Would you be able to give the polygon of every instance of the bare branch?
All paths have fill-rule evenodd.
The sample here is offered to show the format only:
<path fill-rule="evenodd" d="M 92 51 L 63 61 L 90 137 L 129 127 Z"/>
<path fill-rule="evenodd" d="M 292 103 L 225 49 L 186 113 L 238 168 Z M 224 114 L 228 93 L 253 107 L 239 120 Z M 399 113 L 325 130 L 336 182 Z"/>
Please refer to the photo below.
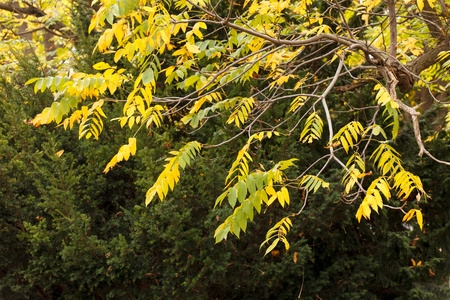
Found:
<path fill-rule="evenodd" d="M 395 0 L 388 0 L 389 21 L 390 31 L 390 38 L 389 55 L 394 58 L 396 57 L 397 49 L 397 19 L 396 21 L 397 14 L 395 10 Z M 388 58 L 388 64 L 390 64 L 392 58 Z"/>
<path fill-rule="evenodd" d="M 388 91 L 391 97 L 399 106 L 402 110 L 410 115 L 412 120 L 413 124 L 414 133 L 416 141 L 419 147 L 419 156 L 422 157 L 424 153 L 434 160 L 438 162 L 443 164 L 450 165 L 450 162 L 441 161 L 437 159 L 428 152 L 425 147 L 422 140 L 420 130 L 419 122 L 418 117 L 419 113 L 413 108 L 405 104 L 405 103 L 398 99 L 395 89 L 398 83 L 398 81 L 394 73 L 387 68 L 384 68 L 383 74 L 387 83 L 388 87 Z"/>

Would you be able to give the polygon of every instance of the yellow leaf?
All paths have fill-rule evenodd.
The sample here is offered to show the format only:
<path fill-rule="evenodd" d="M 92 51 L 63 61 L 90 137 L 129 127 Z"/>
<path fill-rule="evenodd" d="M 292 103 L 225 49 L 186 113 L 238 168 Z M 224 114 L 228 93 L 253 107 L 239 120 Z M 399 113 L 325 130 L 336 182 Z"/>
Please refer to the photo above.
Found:
<path fill-rule="evenodd" d="M 189 50 L 189 52 L 194 54 L 196 53 L 200 53 L 199 47 L 190 43 L 186 43 L 186 48 L 188 52 Z"/>
<path fill-rule="evenodd" d="M 166 77 L 167 77 L 174 71 L 175 67 L 176 66 L 171 66 L 167 68 L 165 72 Z"/>
<path fill-rule="evenodd" d="M 421 211 L 420 210 L 416 210 L 416 215 L 417 221 L 421 230 L 422 230 L 423 226 L 423 216 Z"/>
<path fill-rule="evenodd" d="M 266 185 L 265 190 L 268 195 L 275 195 L 276 193 L 276 192 L 272 186 L 267 186 Z"/>
<path fill-rule="evenodd" d="M 147 192 L 146 197 L 145 205 L 148 206 L 148 205 L 152 200 L 156 194 L 156 190 L 154 189 L 152 189 Z"/>
<path fill-rule="evenodd" d="M 368 203 L 363 202 L 362 204 L 363 214 L 364 217 L 370 219 L 370 215 L 371 211 L 369 206 Z"/>
<path fill-rule="evenodd" d="M 81 121 L 86 121 L 86 120 L 88 116 L 88 111 L 89 111 L 87 106 L 82 106 L 81 111 L 83 116 L 83 120 Z"/>
<path fill-rule="evenodd" d="M 135 155 L 137 147 L 136 146 L 136 138 L 129 138 L 129 145 L 130 153 L 131 155 Z"/>
<path fill-rule="evenodd" d="M 254 1 L 250 7 L 249 10 L 249 15 L 252 15 L 253 14 L 258 10 L 259 6 L 257 1 Z M 246 2 L 247 4 L 247 1 Z"/>
<path fill-rule="evenodd" d="M 122 148 L 121 154 L 122 153 L 124 159 L 127 160 L 129 159 L 130 155 L 130 149 L 129 145 L 124 145 Z"/>
<path fill-rule="evenodd" d="M 104 79 L 107 80 L 109 79 L 114 72 L 114 69 L 110 69 L 106 70 L 103 74 Z M 73 78 L 74 75 L 75 77 L 75 73 L 72 77 L 74 80 L 76 78 Z"/>
<path fill-rule="evenodd" d="M 56 156 L 59 157 L 61 157 L 64 151 L 65 150 L 61 150 L 57 152 L 56 151 Z"/>
<path fill-rule="evenodd" d="M 417 5 L 420 11 L 422 11 L 424 6 L 424 4 L 423 0 L 417 0 Z"/>
<path fill-rule="evenodd" d="M 378 184 L 377 185 L 378 189 L 383 193 L 385 197 L 389 200 L 391 196 L 389 189 L 389 187 L 386 182 L 382 182 Z M 368 173 L 373 173 L 371 172 L 370 172 Z"/>
<path fill-rule="evenodd" d="M 123 150 L 122 146 L 117 155 L 117 161 L 119 162 L 123 160 L 123 153 L 121 151 Z"/>
<path fill-rule="evenodd" d="M 110 29 L 107 29 L 104 34 L 105 36 L 105 46 L 106 46 L 105 50 L 109 47 L 112 42 L 114 36 L 114 32 Z"/>
<path fill-rule="evenodd" d="M 390 100 L 391 107 L 394 109 L 395 109 L 399 108 L 399 104 L 392 100 Z"/>
<path fill-rule="evenodd" d="M 282 195 L 283 193 L 284 202 L 285 200 L 288 205 L 289 205 L 289 193 L 287 189 L 288 188 L 282 187 L 281 190 Z"/>
<path fill-rule="evenodd" d="M 146 110 L 145 108 L 144 99 L 142 97 L 138 96 L 137 95 L 134 99 L 137 105 L 137 108 L 139 112 L 143 115 L 144 115 Z"/>
<path fill-rule="evenodd" d="M 403 218 L 402 222 L 406 222 L 410 220 L 413 217 L 416 210 L 417 209 L 411 209 Z"/>
<path fill-rule="evenodd" d="M 131 130 L 135 122 L 135 118 L 136 117 L 132 116 L 128 119 L 128 125 Z"/>
<path fill-rule="evenodd" d="M 165 44 L 169 44 L 170 42 L 170 35 L 167 35 L 167 33 L 162 30 L 158 33 L 160 33 L 161 38 Z M 170 32 L 168 33 L 170 34 Z"/>
<path fill-rule="evenodd" d="M 87 75 L 84 73 L 74 73 L 71 77 L 71 79 L 75 79 L 74 80 L 83 78 Z"/>
<path fill-rule="evenodd" d="M 122 38 L 124 37 L 124 33 L 123 26 L 120 22 L 119 24 L 114 24 L 113 27 L 113 31 L 120 46 L 121 43 L 122 45 Z"/>
<path fill-rule="evenodd" d="M 356 218 L 358 219 L 358 222 L 360 222 L 363 212 L 361 205 L 360 206 L 356 214 Z"/>
<path fill-rule="evenodd" d="M 341 145 L 341 142 L 339 141 L 335 141 L 337 142 L 334 142 L 331 144 L 325 147 L 324 148 L 328 149 L 332 147 L 335 148 Z"/>
<path fill-rule="evenodd" d="M 281 206 L 284 207 L 285 201 L 284 197 L 284 193 L 282 191 L 278 191 L 277 194 L 278 200 Z"/>
<path fill-rule="evenodd" d="M 284 238 L 282 241 L 283 241 L 285 245 L 285 249 L 288 250 L 289 250 L 290 246 L 290 245 L 287 239 Z"/>
<path fill-rule="evenodd" d="M 373 174 L 372 171 L 370 171 L 366 173 L 362 173 L 358 175 L 357 174 L 357 178 L 362 178 L 366 176 L 372 175 Z"/>
<path fill-rule="evenodd" d="M 272 196 L 271 197 L 268 201 L 267 204 L 267 206 L 270 206 L 277 198 L 277 194 L 276 194 Z"/>
<path fill-rule="evenodd" d="M 109 90 L 111 94 L 114 94 L 115 90 L 116 92 L 117 86 L 114 82 L 109 82 L 108 87 Z"/>
<path fill-rule="evenodd" d="M 123 117 L 119 119 L 120 125 L 121 127 L 125 127 L 124 126 L 127 122 L 128 118 L 127 117 Z"/>
<path fill-rule="evenodd" d="M 348 153 L 349 147 L 349 146 L 344 136 L 341 136 L 340 140 L 342 145 L 343 145 L 344 148 L 347 153 Z"/>
<path fill-rule="evenodd" d="M 164 195 L 163 193 L 162 186 L 160 185 L 156 187 L 156 189 L 158 196 L 162 202 L 163 198 L 164 200 Z"/>
<path fill-rule="evenodd" d="M 95 28 L 97 24 L 95 23 L 94 22 L 95 16 L 92 20 L 90 25 L 88 29 L 88 33 L 89 33 Z"/>
<path fill-rule="evenodd" d="M 104 171 L 103 171 L 105 174 L 109 172 L 109 171 L 113 166 L 117 164 L 118 160 L 117 159 L 117 155 L 115 155 L 107 165 Z"/>
<path fill-rule="evenodd" d="M 392 103 L 393 101 L 390 96 L 385 87 L 380 86 L 379 89 L 379 91 L 376 96 L 377 103 L 380 104 L 384 105 L 388 102 L 390 102 Z M 377 85 L 374 89 L 376 90 L 379 85 Z"/>
<path fill-rule="evenodd" d="M 100 62 L 96 64 L 92 67 L 96 70 L 102 70 L 107 69 L 112 67 L 107 63 L 103 62 Z"/>
<path fill-rule="evenodd" d="M 40 79 L 38 78 L 33 78 L 29 80 L 24 84 L 27 85 L 35 82 Z"/>
<path fill-rule="evenodd" d="M 118 49 L 115 54 L 114 56 L 114 60 L 117 64 L 117 60 L 118 62 L 123 55 L 124 51 L 124 49 L 122 48 L 120 49 Z"/>
<path fill-rule="evenodd" d="M 200 27 L 199 24 L 201 23 L 196 23 L 193 28 L 192 32 L 198 37 L 201 39 L 203 39 L 203 36 L 199 28 Z"/>

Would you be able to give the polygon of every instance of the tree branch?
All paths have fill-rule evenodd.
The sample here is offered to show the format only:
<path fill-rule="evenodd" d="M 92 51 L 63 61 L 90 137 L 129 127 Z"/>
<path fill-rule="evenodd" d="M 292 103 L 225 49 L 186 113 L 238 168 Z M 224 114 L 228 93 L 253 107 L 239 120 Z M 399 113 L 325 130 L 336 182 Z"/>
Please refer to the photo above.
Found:
<path fill-rule="evenodd" d="M 9 3 L 0 3 L 0 9 L 3 10 L 9 11 L 15 13 L 28 15 L 32 15 L 38 17 L 42 17 L 46 15 L 46 13 L 40 9 L 36 7 L 32 6 L 25 7 L 21 7 L 19 3 L 15 2 L 11 2 Z"/>
<path fill-rule="evenodd" d="M 398 99 L 395 89 L 398 83 L 398 81 L 394 73 L 386 67 L 385 67 L 383 71 L 383 75 L 385 78 L 390 96 L 399 106 L 401 109 L 410 115 L 412 120 L 413 124 L 414 133 L 416 141 L 419 147 L 419 155 L 421 158 L 425 152 L 428 156 L 432 159 L 442 164 L 450 165 L 450 162 L 442 161 L 437 159 L 429 153 L 426 149 L 423 143 L 421 136 L 418 118 L 419 113 L 416 110 L 416 109 L 407 105 Z"/>
<path fill-rule="evenodd" d="M 424 5 L 423 10 L 421 13 L 421 15 L 426 23 L 430 33 L 434 38 L 438 40 L 442 40 L 445 39 L 445 33 L 443 29 L 442 23 L 435 9 L 430 6 L 428 2 L 429 1 L 423 1 Z M 445 5 L 442 7 L 446 8 Z"/>
<path fill-rule="evenodd" d="M 5 10 L 14 13 L 27 15 L 34 16 L 38 18 L 43 17 L 47 15 L 44 11 L 37 7 L 30 5 L 27 7 L 21 7 L 19 3 L 15 2 L 10 2 L 8 3 L 0 3 L 0 10 Z M 67 38 L 72 37 L 75 35 L 69 30 L 61 30 L 68 27 L 64 23 L 60 21 L 56 21 L 56 22 L 48 27 L 48 29 L 60 32 L 62 36 Z"/>
<path fill-rule="evenodd" d="M 395 4 L 395 0 L 388 0 L 389 21 L 390 33 L 390 40 L 389 53 L 390 57 L 388 57 L 388 64 L 396 57 L 397 49 L 397 24 L 396 17 Z"/>
<path fill-rule="evenodd" d="M 416 75 L 418 75 L 424 70 L 436 63 L 439 53 L 443 51 L 450 51 L 450 38 L 448 34 L 446 39 L 441 42 L 435 47 L 425 52 L 414 60 L 411 61 L 406 64 L 406 69 Z"/>

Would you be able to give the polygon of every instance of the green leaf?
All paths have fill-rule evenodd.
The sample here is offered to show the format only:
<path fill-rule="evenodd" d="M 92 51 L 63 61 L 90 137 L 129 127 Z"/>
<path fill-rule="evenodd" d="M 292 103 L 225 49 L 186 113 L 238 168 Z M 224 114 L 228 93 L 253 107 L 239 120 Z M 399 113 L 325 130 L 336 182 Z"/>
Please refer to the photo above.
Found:
<path fill-rule="evenodd" d="M 249 194 L 254 194 L 256 193 L 256 189 L 255 180 L 253 176 L 252 175 L 248 175 L 247 178 L 247 188 L 249 192 Z"/>
<path fill-rule="evenodd" d="M 49 88 L 52 86 L 53 78 L 54 77 L 49 77 L 45 78 L 45 85 L 48 89 Z"/>
<path fill-rule="evenodd" d="M 198 114 L 197 114 L 193 116 L 191 120 L 191 123 L 190 123 L 193 128 L 197 128 L 197 127 L 199 123 L 199 118 Z"/>
<path fill-rule="evenodd" d="M 185 88 L 187 88 L 192 85 L 197 81 L 198 81 L 199 77 L 194 75 L 192 76 L 191 76 L 185 80 Z"/>
<path fill-rule="evenodd" d="M 248 201 L 244 201 L 243 205 L 244 211 L 248 218 L 252 221 L 253 221 L 253 206 L 252 202 Z"/>
<path fill-rule="evenodd" d="M 257 193 L 262 201 L 265 203 L 267 203 L 269 199 L 268 198 L 267 193 L 263 190 L 259 191 L 257 192 L 259 193 Z"/>
<path fill-rule="evenodd" d="M 106 17 L 106 21 L 110 24 L 112 25 L 114 21 L 114 17 L 112 12 L 111 11 L 107 11 Z"/>
<path fill-rule="evenodd" d="M 234 208 L 235 204 L 236 204 L 237 196 L 237 191 L 236 187 L 231 187 L 228 196 L 228 201 L 230 205 L 230 206 Z"/>
<path fill-rule="evenodd" d="M 249 200 L 258 213 L 260 213 L 261 209 L 261 200 L 258 195 L 258 193 L 254 194 L 251 194 L 249 198 Z"/>
<path fill-rule="evenodd" d="M 246 185 L 244 181 L 240 180 L 237 185 L 237 189 L 238 199 L 241 204 L 246 198 L 247 190 L 247 189 Z"/>
<path fill-rule="evenodd" d="M 60 102 L 60 108 L 61 112 L 63 115 L 67 114 L 70 110 L 69 103 L 68 105 L 68 100 L 66 99 L 61 99 Z"/>
<path fill-rule="evenodd" d="M 231 226 L 231 222 L 228 222 L 229 223 L 224 223 L 219 226 L 216 230 L 215 233 L 216 243 L 218 243 L 225 239 L 226 239 L 227 235 L 230 230 Z M 228 221 L 228 219 L 226 220 Z"/>
<path fill-rule="evenodd" d="M 36 85 L 35 86 L 35 91 L 36 93 L 39 89 L 40 91 L 43 86 L 45 87 L 44 84 L 44 78 L 39 78 L 37 81 Z"/>
<path fill-rule="evenodd" d="M 62 80 L 62 77 L 58 76 L 57 75 L 54 79 L 53 83 L 56 88 L 57 88 L 59 87 Z"/>
<path fill-rule="evenodd" d="M 225 197 L 227 196 L 228 192 L 229 191 L 226 191 L 222 193 L 216 200 L 214 208 L 218 205 L 221 205 Z"/>
<path fill-rule="evenodd" d="M 184 78 L 184 73 L 180 70 L 176 70 L 175 72 L 178 77 L 180 78 Z"/>
<path fill-rule="evenodd" d="M 240 228 L 239 224 L 236 219 L 238 217 L 235 215 L 233 215 L 231 219 L 231 223 L 230 232 L 231 232 L 237 236 L 239 238 L 241 227 Z"/>
<path fill-rule="evenodd" d="M 185 169 L 186 163 L 186 162 L 183 157 L 184 156 L 180 156 L 178 161 L 180 166 L 181 166 L 181 168 Z"/>
<path fill-rule="evenodd" d="M 145 72 L 144 72 L 142 77 L 142 81 L 144 84 L 148 84 L 153 81 L 154 77 L 154 72 L 152 68 L 150 67 L 148 68 L 147 68 Z"/>
<path fill-rule="evenodd" d="M 266 255 L 274 249 L 277 245 L 280 239 L 281 238 L 278 238 L 274 240 L 274 241 L 267 249 L 264 256 Z"/>
<path fill-rule="evenodd" d="M 242 208 L 242 207 L 238 208 L 237 207 L 236 213 L 236 217 L 239 225 L 244 232 L 246 231 L 247 223 L 247 218 Z"/>
<path fill-rule="evenodd" d="M 254 176 L 256 183 L 257 188 L 259 191 L 263 190 L 264 186 L 263 179 L 263 177 L 261 173 L 256 173 L 252 176 Z"/>

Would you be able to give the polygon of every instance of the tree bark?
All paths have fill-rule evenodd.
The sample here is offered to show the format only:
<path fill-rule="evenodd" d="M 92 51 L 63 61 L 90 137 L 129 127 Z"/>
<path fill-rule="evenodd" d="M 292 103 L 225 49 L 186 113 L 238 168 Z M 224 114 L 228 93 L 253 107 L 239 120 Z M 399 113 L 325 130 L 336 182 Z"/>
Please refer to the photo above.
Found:
<path fill-rule="evenodd" d="M 427 50 L 421 55 L 415 59 L 411 61 L 406 64 L 406 68 L 411 72 L 416 75 L 418 75 L 424 70 L 437 62 L 437 59 L 440 52 L 445 51 L 450 51 L 450 37 L 446 36 L 448 37 L 437 45 L 437 46 Z"/>

